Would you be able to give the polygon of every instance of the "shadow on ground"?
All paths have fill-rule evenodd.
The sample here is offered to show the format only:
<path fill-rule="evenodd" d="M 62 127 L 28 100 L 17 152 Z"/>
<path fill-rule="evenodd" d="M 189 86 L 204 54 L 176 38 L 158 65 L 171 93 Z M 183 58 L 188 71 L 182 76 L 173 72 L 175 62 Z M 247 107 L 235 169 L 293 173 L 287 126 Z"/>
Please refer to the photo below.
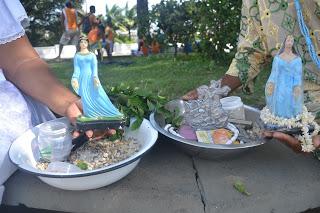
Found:
<path fill-rule="evenodd" d="M 23 205 L 16 206 L 0 205 L 0 212 L 3 213 L 36 213 L 67 213 L 65 212 L 55 211 L 42 209 L 28 208 L 27 206 Z"/>

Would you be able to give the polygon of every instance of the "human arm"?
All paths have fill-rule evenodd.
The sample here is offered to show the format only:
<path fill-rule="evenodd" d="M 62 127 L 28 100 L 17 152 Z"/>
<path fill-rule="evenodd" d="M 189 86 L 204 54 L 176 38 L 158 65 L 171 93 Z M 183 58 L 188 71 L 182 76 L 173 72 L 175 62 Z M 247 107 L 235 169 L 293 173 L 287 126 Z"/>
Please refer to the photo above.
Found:
<path fill-rule="evenodd" d="M 64 9 L 61 13 L 61 15 L 60 19 L 61 23 L 59 24 L 61 24 L 61 28 L 62 28 L 64 32 L 65 28 L 65 24 L 64 26 L 65 18 Z"/>
<path fill-rule="evenodd" d="M 81 110 L 79 98 L 60 83 L 52 74 L 46 62 L 40 59 L 38 55 L 29 42 L 27 37 L 24 36 L 19 39 L 2 45 L 0 45 L 0 67 L 3 67 L 4 74 L 9 81 L 13 82 L 16 86 L 27 94 L 45 104 L 56 113 L 63 116 L 67 116 L 73 122 L 77 116 L 81 114 Z"/>
<path fill-rule="evenodd" d="M 79 27 L 83 24 L 84 20 L 85 17 L 83 17 L 78 24 L 78 28 Z"/>
<path fill-rule="evenodd" d="M 269 139 L 275 139 L 279 141 L 287 146 L 297 153 L 303 153 L 301 144 L 299 140 L 291 136 L 281 132 L 265 132 L 264 131 L 263 136 Z M 312 140 L 313 144 L 316 149 L 320 148 L 320 136 L 318 135 L 314 136 L 313 136 Z"/>
<path fill-rule="evenodd" d="M 80 23 L 82 21 L 81 19 L 79 23 L 78 21 L 79 19 L 78 12 L 79 11 L 75 10 L 75 13 L 77 26 L 79 29 Z"/>

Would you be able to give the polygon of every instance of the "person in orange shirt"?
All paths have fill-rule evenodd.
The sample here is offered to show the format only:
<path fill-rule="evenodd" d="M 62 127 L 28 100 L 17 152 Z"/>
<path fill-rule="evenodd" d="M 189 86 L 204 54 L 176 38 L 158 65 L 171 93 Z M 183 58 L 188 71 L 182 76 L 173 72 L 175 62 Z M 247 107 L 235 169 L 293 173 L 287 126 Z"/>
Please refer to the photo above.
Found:
<path fill-rule="evenodd" d="M 106 44 L 105 48 L 107 52 L 108 58 L 111 59 L 113 50 L 114 42 L 114 34 L 113 30 L 112 25 L 110 22 L 106 27 L 105 30 L 106 40 Z"/>
<path fill-rule="evenodd" d="M 149 48 L 147 43 L 144 41 L 146 40 L 144 36 L 143 38 L 141 38 L 139 39 L 138 48 L 138 52 L 142 53 L 144 56 L 148 56 L 149 52 Z"/>
<path fill-rule="evenodd" d="M 102 44 L 101 40 L 103 37 L 103 33 L 99 28 L 98 24 L 94 23 L 91 30 L 88 34 L 88 38 L 89 42 L 90 51 L 95 52 L 96 49 L 98 54 L 97 57 L 97 58 L 100 62 L 101 61 L 103 60 L 102 51 Z"/>
<path fill-rule="evenodd" d="M 154 39 L 151 44 L 151 48 L 152 54 L 158 54 L 160 51 L 160 45 L 156 39 Z"/>
<path fill-rule="evenodd" d="M 144 44 L 141 48 L 144 56 L 148 56 L 149 52 L 149 50 L 148 45 L 144 43 Z"/>
<path fill-rule="evenodd" d="M 77 45 L 79 38 L 80 34 L 78 29 L 77 16 L 77 12 L 73 5 L 71 1 L 68 1 L 65 6 L 61 14 L 61 23 L 64 30 L 59 43 L 60 43 L 59 50 L 59 55 L 58 57 L 60 58 L 62 50 L 64 45 L 72 44 L 73 45 Z"/>

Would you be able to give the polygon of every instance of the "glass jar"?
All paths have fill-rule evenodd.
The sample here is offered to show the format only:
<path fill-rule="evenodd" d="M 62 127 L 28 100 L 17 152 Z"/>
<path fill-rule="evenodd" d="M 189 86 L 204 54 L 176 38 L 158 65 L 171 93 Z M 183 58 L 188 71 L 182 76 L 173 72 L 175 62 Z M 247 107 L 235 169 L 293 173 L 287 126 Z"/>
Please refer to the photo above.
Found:
<path fill-rule="evenodd" d="M 67 125 L 65 123 L 58 121 L 50 121 L 43 124 L 39 127 L 38 139 L 37 143 L 39 148 L 41 159 L 52 162 L 57 161 L 65 161 L 69 155 L 71 151 L 72 147 L 72 137 Z"/>
<path fill-rule="evenodd" d="M 237 119 L 241 120 L 245 120 L 245 116 L 244 105 L 240 97 L 236 96 L 229 96 L 231 97 L 227 97 L 220 99 L 220 100 L 223 110 L 227 112 L 229 116 L 229 118 Z"/>

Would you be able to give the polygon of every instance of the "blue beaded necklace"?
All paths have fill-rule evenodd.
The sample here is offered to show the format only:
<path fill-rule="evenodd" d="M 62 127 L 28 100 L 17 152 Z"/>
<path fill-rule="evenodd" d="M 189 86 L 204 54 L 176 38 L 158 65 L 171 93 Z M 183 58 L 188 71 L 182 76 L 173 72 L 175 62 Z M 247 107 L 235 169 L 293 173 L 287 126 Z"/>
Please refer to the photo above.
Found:
<path fill-rule="evenodd" d="M 319 70 L 320 70 L 320 61 L 319 57 L 318 57 L 311 39 L 310 37 L 309 30 L 306 25 L 304 21 L 301 9 L 300 1 L 299 0 L 295 0 L 295 6 L 297 14 L 298 21 L 300 29 L 301 32 L 305 39 L 308 49 L 308 50 L 313 62 L 315 63 Z"/>

